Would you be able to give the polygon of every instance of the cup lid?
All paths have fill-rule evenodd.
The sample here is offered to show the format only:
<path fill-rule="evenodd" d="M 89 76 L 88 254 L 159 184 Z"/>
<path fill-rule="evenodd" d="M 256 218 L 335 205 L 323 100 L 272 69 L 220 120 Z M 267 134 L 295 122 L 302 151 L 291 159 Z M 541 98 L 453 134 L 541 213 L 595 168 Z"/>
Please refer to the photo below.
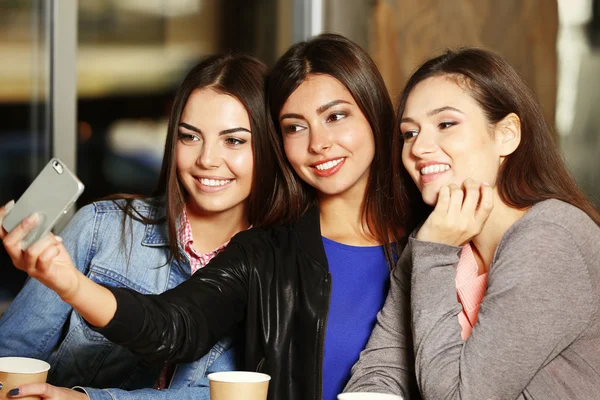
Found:
<path fill-rule="evenodd" d="M 244 371 L 226 371 L 224 372 L 220 372 L 212 373 L 207 376 L 210 381 L 227 382 L 248 383 L 252 383 L 269 381 L 272 378 L 268 375 L 263 373 Z"/>

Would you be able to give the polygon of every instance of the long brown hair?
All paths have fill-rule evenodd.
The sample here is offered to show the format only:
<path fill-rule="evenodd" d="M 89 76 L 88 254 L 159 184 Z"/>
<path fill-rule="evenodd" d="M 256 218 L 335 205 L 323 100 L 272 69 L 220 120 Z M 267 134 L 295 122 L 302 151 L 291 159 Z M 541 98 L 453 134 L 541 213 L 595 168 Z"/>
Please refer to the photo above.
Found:
<path fill-rule="evenodd" d="M 177 239 L 177 222 L 186 203 L 187 193 L 177 176 L 176 163 L 176 151 L 179 123 L 188 98 L 195 90 L 208 88 L 234 97 L 242 103 L 248 113 L 250 121 L 254 168 L 251 192 L 248 201 L 248 222 L 255 226 L 263 226 L 277 223 L 286 205 L 273 200 L 281 197 L 283 189 L 278 183 L 282 173 L 278 166 L 282 157 L 273 148 L 269 134 L 269 124 L 265 108 L 264 87 L 267 68 L 262 62 L 250 56 L 241 54 L 215 55 L 206 58 L 190 70 L 181 83 L 176 93 L 170 116 L 162 164 L 157 187 L 149 198 L 144 196 L 119 194 L 109 197 L 113 200 L 126 199 L 125 203 L 114 201 L 131 219 L 147 224 L 167 223 L 171 257 L 181 260 Z M 165 207 L 166 216 L 158 218 L 145 218 L 135 209 L 133 203 L 135 199 L 141 200 Z"/>
<path fill-rule="evenodd" d="M 283 139 L 278 120 L 280 111 L 287 99 L 309 76 L 317 74 L 328 75 L 338 80 L 351 94 L 368 121 L 373 132 L 375 144 L 375 154 L 371 166 L 362 208 L 363 220 L 372 236 L 381 243 L 387 244 L 392 240 L 398 239 L 403 231 L 403 223 L 399 218 L 393 203 L 391 188 L 391 146 L 393 131 L 393 107 L 383 80 L 375 64 L 366 52 L 356 44 L 340 35 L 330 34 L 323 34 L 306 41 L 295 44 L 277 61 L 267 81 L 267 104 L 276 134 L 273 139 L 283 153 Z M 314 188 L 303 181 L 294 173 L 290 164 L 286 161 L 284 167 L 288 171 L 290 196 L 289 213 L 286 217 L 297 219 L 312 205 L 316 204 L 316 194 Z M 391 248 L 386 245 L 386 253 L 391 261 Z"/>
<path fill-rule="evenodd" d="M 600 225 L 600 215 L 591 202 L 584 196 L 567 170 L 556 144 L 552 136 L 552 130 L 544 118 L 540 106 L 531 90 L 515 70 L 501 56 L 485 50 L 474 48 L 465 48 L 454 51 L 448 51 L 441 55 L 425 62 L 409 79 L 400 97 L 397 112 L 397 123 L 401 120 L 408 97 L 417 84 L 428 78 L 436 76 L 449 76 L 464 87 L 478 103 L 486 116 L 488 123 L 495 124 L 512 112 L 520 118 L 521 126 L 521 140 L 517 149 L 507 157 L 500 167 L 497 180 L 499 196 L 508 205 L 517 208 L 526 208 L 546 199 L 558 199 L 578 207 L 592 218 L 596 223 Z M 425 206 L 415 185 L 402 164 L 401 156 L 403 144 L 398 125 L 395 129 L 393 164 L 398 181 L 394 188 L 395 196 L 400 199 L 405 210 L 410 208 L 409 223 L 411 229 L 426 217 L 431 208 Z"/>

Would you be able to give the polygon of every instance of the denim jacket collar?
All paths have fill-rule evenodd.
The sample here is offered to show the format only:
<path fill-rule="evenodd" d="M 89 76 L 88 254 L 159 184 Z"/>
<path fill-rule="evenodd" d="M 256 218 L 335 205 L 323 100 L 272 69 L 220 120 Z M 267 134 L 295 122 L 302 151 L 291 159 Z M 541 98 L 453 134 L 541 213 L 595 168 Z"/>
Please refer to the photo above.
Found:
<path fill-rule="evenodd" d="M 169 246 L 168 233 L 168 227 L 166 223 L 162 223 L 160 224 L 151 224 L 147 225 L 145 229 L 145 233 L 144 237 L 142 241 L 142 245 L 153 247 Z M 164 218 L 164 208 L 154 206 L 150 211 L 150 218 L 154 219 L 160 217 L 162 213 Z"/>

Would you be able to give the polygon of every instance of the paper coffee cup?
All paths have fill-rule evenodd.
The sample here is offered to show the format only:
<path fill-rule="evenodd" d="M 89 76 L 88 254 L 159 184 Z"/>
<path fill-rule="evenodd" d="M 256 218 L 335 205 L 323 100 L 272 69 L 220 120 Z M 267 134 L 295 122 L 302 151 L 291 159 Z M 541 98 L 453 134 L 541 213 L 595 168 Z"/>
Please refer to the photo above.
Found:
<path fill-rule="evenodd" d="M 340 400 L 402 400 L 402 397 L 396 395 L 379 393 L 365 392 L 350 392 L 346 393 L 338 394 L 337 399 Z"/>
<path fill-rule="evenodd" d="M 210 400 L 267 400 L 268 387 L 270 379 L 269 375 L 261 373 L 238 371 L 230 371 L 228 372 L 220 372 L 209 374 L 208 376 L 210 387 Z"/>
<path fill-rule="evenodd" d="M 24 384 L 33 383 L 45 383 L 50 366 L 47 362 L 31 358 L 17 357 L 2 357 L 0 360 L 0 400 L 9 399 L 8 394 L 10 390 L 18 387 Z M 27 396 L 20 399 L 33 400 L 39 400 L 40 396 Z"/>

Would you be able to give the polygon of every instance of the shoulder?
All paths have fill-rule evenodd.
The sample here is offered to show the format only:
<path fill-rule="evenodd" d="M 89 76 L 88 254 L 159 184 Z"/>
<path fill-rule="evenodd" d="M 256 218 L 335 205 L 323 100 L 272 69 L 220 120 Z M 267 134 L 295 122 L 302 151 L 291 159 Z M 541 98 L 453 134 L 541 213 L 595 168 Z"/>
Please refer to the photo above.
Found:
<path fill-rule="evenodd" d="M 536 248 L 530 245 L 534 243 L 539 244 L 544 248 L 555 246 L 562 248 L 568 247 L 572 250 L 578 249 L 584 252 L 591 251 L 599 252 L 600 246 L 600 229 L 590 217 L 577 207 L 559 200 L 551 199 L 536 204 L 518 221 L 506 232 L 500 244 L 499 249 L 507 246 L 512 247 L 516 246 L 530 249 L 532 253 L 536 253 Z"/>
<path fill-rule="evenodd" d="M 506 232 L 497 249 L 490 275 L 490 280 L 497 280 L 501 276 L 510 277 L 509 281 L 516 280 L 525 285 L 553 287 L 566 292 L 583 294 L 592 290 L 593 282 L 600 280 L 600 275 L 597 260 L 600 256 L 600 230 L 589 216 L 574 206 L 558 200 L 547 200 L 534 206 Z"/>
<path fill-rule="evenodd" d="M 95 212 L 99 214 L 110 214 L 123 215 L 128 204 L 133 213 L 146 218 L 158 218 L 164 216 L 165 212 L 164 203 L 160 198 L 149 198 L 143 199 L 128 200 L 124 199 L 108 200 L 103 200 L 95 202 L 81 209 L 81 211 L 91 206 Z"/>

